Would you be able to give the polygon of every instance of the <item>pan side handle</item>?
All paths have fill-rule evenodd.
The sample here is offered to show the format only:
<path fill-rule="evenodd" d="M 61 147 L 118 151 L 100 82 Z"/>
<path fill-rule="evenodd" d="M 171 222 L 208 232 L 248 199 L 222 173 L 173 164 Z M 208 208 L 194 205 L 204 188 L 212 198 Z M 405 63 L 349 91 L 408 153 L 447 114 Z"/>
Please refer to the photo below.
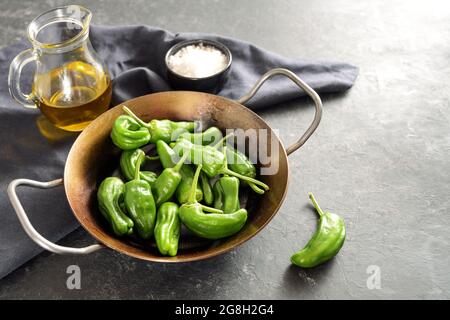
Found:
<path fill-rule="evenodd" d="M 96 251 L 105 247 L 103 245 L 97 244 L 92 245 L 82 248 L 76 248 L 61 246 L 50 241 L 44 237 L 34 228 L 29 219 L 17 195 L 16 190 L 17 187 L 22 185 L 46 189 L 58 186 L 62 184 L 64 180 L 60 179 L 47 182 L 42 182 L 26 179 L 15 179 L 8 186 L 7 192 L 11 203 L 16 213 L 23 228 L 29 237 L 36 243 L 43 248 L 54 253 L 59 254 L 85 255 Z"/>
<path fill-rule="evenodd" d="M 287 155 L 289 155 L 294 152 L 302 146 L 309 138 L 317 128 L 320 122 L 322 115 L 322 102 L 318 94 L 306 83 L 295 74 L 291 71 L 283 68 L 276 68 L 269 71 L 262 76 L 250 91 L 250 92 L 245 95 L 236 101 L 239 103 L 244 104 L 253 98 L 263 84 L 269 79 L 277 75 L 281 75 L 287 77 L 292 81 L 309 96 L 311 97 L 314 102 L 315 106 L 315 113 L 313 121 L 305 132 L 296 142 L 291 145 L 286 149 Z"/>

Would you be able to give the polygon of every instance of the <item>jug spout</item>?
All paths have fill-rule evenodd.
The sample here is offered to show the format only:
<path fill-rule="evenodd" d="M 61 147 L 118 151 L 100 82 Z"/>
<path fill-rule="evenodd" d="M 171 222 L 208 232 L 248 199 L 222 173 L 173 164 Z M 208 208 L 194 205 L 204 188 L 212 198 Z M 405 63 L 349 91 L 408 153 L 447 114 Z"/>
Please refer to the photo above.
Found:
<path fill-rule="evenodd" d="M 72 5 L 68 6 L 71 7 L 75 14 L 76 16 L 77 14 L 80 16 L 80 20 L 85 28 L 88 29 L 92 18 L 92 12 L 88 9 L 84 7 L 77 5 Z"/>

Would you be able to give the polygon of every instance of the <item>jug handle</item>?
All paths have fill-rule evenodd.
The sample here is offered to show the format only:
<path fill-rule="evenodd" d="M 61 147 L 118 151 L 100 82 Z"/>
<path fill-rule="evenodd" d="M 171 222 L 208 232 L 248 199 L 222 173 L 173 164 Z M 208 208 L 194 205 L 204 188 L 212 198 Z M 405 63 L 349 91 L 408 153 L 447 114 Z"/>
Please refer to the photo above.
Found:
<path fill-rule="evenodd" d="M 314 118 L 307 130 L 304 133 L 296 142 L 289 146 L 286 150 L 287 156 L 294 152 L 302 146 L 309 138 L 314 132 L 317 128 L 320 122 L 322 115 L 322 102 L 319 96 L 314 89 L 313 89 L 305 82 L 294 73 L 288 69 L 280 68 L 276 68 L 271 70 L 264 74 L 247 94 L 236 101 L 239 103 L 244 104 L 253 98 L 263 84 L 269 79 L 277 75 L 281 75 L 287 77 L 293 82 L 309 96 L 314 101 L 315 109 L 315 113 Z"/>
<path fill-rule="evenodd" d="M 23 67 L 27 64 L 36 60 L 37 59 L 36 55 L 32 49 L 28 49 L 23 51 L 14 58 L 10 65 L 8 80 L 8 85 L 11 96 L 19 103 L 28 108 L 37 108 L 32 98 L 32 94 L 25 94 L 21 89 L 20 82 L 20 78 L 22 71 Z"/>

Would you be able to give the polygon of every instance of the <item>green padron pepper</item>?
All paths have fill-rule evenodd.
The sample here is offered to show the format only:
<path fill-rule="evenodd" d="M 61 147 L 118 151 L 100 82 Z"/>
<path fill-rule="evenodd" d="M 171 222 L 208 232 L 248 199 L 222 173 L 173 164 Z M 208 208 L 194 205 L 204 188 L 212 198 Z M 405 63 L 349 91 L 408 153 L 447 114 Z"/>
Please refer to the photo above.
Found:
<path fill-rule="evenodd" d="M 255 178 L 256 176 L 256 169 L 254 165 L 246 155 L 238 150 L 231 147 L 227 147 L 226 150 L 227 164 L 229 169 L 233 171 L 248 177 Z"/>
<path fill-rule="evenodd" d="M 180 204 L 186 203 L 188 200 L 190 188 L 194 177 L 194 169 L 189 165 L 185 164 L 180 168 L 180 172 L 182 179 L 179 184 L 176 191 L 176 198 Z M 199 184 L 196 189 L 196 197 L 197 201 L 201 201 L 203 198 L 203 192 Z"/>
<path fill-rule="evenodd" d="M 214 206 L 215 208 L 223 210 L 225 214 L 231 213 L 236 211 L 240 209 L 239 194 L 239 179 L 235 177 L 223 176 L 215 182 L 213 189 L 214 195 Z"/>
<path fill-rule="evenodd" d="M 159 251 L 163 255 L 176 256 L 178 248 L 179 241 L 181 229 L 181 223 L 179 217 L 179 207 L 176 203 L 172 202 L 165 202 L 159 207 L 157 215 L 157 220 L 154 232 L 155 241 Z"/>
<path fill-rule="evenodd" d="M 131 117 L 126 115 L 120 115 L 114 122 L 112 130 L 110 136 L 114 144 L 118 147 L 123 150 L 129 150 L 138 148 L 145 145 L 149 143 L 151 138 L 151 134 L 147 128 L 142 126 L 135 120 Z"/>
<path fill-rule="evenodd" d="M 121 155 L 120 160 L 120 165 L 121 171 L 125 178 L 129 181 L 134 179 L 136 168 L 136 163 L 139 157 L 143 154 L 144 159 L 141 163 L 141 167 L 145 162 L 145 160 L 154 160 L 160 157 L 154 157 L 146 156 L 144 151 L 141 149 L 136 149 L 134 150 L 124 150 Z M 157 174 L 153 172 L 149 171 L 139 171 L 139 179 L 147 181 L 151 185 L 153 185 L 157 178 Z"/>
<path fill-rule="evenodd" d="M 224 154 L 216 148 L 211 146 L 206 146 L 196 145 L 185 139 L 180 138 L 174 146 L 174 151 L 181 155 L 182 154 L 188 153 L 190 162 L 196 165 L 202 164 L 203 171 L 211 178 L 212 178 L 220 174 L 227 174 L 231 176 L 234 176 L 249 183 L 253 183 L 265 190 L 269 190 L 269 186 L 258 180 L 240 174 L 230 170 L 226 164 L 226 158 Z"/>
<path fill-rule="evenodd" d="M 203 198 L 204 202 L 208 205 L 213 205 L 214 201 L 214 198 L 213 189 L 209 180 L 208 176 L 202 171 L 200 175 L 200 180 L 201 190 L 203 194 Z M 199 201 L 202 199 L 196 199 Z"/>
<path fill-rule="evenodd" d="M 172 168 L 168 168 L 164 169 L 153 185 L 153 191 L 156 201 L 158 207 L 163 203 L 169 200 L 175 193 L 182 179 L 182 177 L 179 171 L 186 160 L 188 153 L 182 156 L 178 163 Z"/>
<path fill-rule="evenodd" d="M 176 195 L 178 202 L 182 204 L 187 202 L 189 194 L 190 187 L 192 183 L 194 175 L 194 170 L 191 166 L 187 164 L 183 164 L 180 169 L 179 172 L 182 178 L 178 186 L 176 191 Z M 176 155 L 174 151 L 170 148 L 168 144 L 161 140 L 156 142 L 156 149 L 160 159 L 161 163 L 164 168 L 171 168 L 175 166 L 175 161 Z M 203 194 L 202 189 L 198 185 L 196 192 L 196 199 L 200 202 L 203 198 Z"/>
<path fill-rule="evenodd" d="M 246 155 L 238 150 L 231 147 L 227 147 L 226 151 L 227 165 L 229 169 L 244 176 L 252 178 L 256 178 L 256 168 L 254 165 Z M 262 194 L 265 192 L 255 184 L 253 182 L 249 182 L 243 181 L 243 185 L 247 184 L 257 193 Z M 219 149 L 223 144 L 229 136 L 233 135 L 235 133 L 231 133 L 223 138 L 221 142 L 220 140 L 214 147 Z"/>
<path fill-rule="evenodd" d="M 199 203 L 195 199 L 195 190 L 202 167 L 201 163 L 196 170 L 188 202 L 184 204 L 180 207 L 179 215 L 182 222 L 188 229 L 198 236 L 209 239 L 218 239 L 230 236 L 240 231 L 243 227 L 247 219 L 247 212 L 245 209 L 241 209 L 235 212 L 227 214 L 223 214 L 224 211 L 208 207 Z M 203 211 L 212 212 L 207 214 Z"/>
<path fill-rule="evenodd" d="M 196 126 L 195 122 L 179 121 L 173 121 L 165 119 L 163 120 L 158 120 L 154 119 L 147 123 L 138 117 L 128 108 L 124 106 L 123 110 L 131 117 L 141 126 L 147 128 L 151 135 L 150 142 L 155 143 L 159 140 L 161 140 L 168 143 L 174 140 L 183 133 L 188 132 L 193 132 Z"/>
<path fill-rule="evenodd" d="M 291 262 L 296 265 L 305 268 L 312 268 L 329 260 L 337 254 L 344 244 L 346 233 L 344 220 L 339 216 L 333 213 L 322 211 L 312 193 L 308 193 L 310 198 L 320 217 L 319 226 L 316 232 L 304 248 L 291 257 Z"/>
<path fill-rule="evenodd" d="M 229 169 L 242 175 L 252 178 L 256 178 L 256 167 L 245 154 L 236 149 L 229 147 L 227 147 L 226 151 L 226 155 Z M 255 184 L 249 181 L 248 184 L 256 193 L 262 194 L 265 192 Z"/>
<path fill-rule="evenodd" d="M 128 214 L 134 222 L 134 227 L 140 237 L 144 239 L 148 239 L 153 235 L 156 219 L 156 208 L 150 185 L 147 181 L 140 179 L 140 166 L 145 157 L 145 153 L 141 153 L 136 162 L 134 179 L 125 184 L 125 192 L 124 203 Z"/>
<path fill-rule="evenodd" d="M 125 190 L 125 186 L 122 180 L 116 177 L 107 177 L 100 185 L 97 194 L 98 204 L 100 212 L 110 224 L 114 233 L 118 236 L 129 235 L 133 233 L 134 222 L 122 211 L 122 206 Z"/>
<path fill-rule="evenodd" d="M 225 214 L 231 213 L 236 211 L 240 209 L 239 194 L 239 180 L 237 177 L 225 175 L 216 181 L 213 188 L 214 194 L 214 206 L 215 208 L 223 210 Z M 226 154 L 227 147 L 224 147 L 223 153 Z M 225 160 L 225 167 L 227 164 L 227 160 Z"/>
<path fill-rule="evenodd" d="M 182 138 L 187 140 L 195 144 L 204 145 L 212 145 L 217 143 L 222 140 L 223 136 L 221 131 L 219 128 L 215 127 L 211 127 L 209 128 L 203 132 L 199 132 L 193 133 L 186 132 L 180 135 L 179 138 Z"/>

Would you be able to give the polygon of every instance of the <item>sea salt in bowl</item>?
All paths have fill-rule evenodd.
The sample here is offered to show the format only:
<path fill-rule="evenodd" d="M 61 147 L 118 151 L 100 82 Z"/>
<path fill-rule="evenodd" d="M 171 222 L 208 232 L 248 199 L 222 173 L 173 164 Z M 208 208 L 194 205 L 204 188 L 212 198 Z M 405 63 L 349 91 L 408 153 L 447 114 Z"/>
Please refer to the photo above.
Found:
<path fill-rule="evenodd" d="M 220 89 L 225 81 L 231 67 L 232 57 L 230 50 L 224 45 L 216 41 L 197 39 L 199 40 L 190 40 L 181 42 L 171 47 L 166 54 L 165 61 L 169 81 L 173 88 L 179 90 L 184 90 L 199 91 L 213 93 L 217 93 Z"/>

